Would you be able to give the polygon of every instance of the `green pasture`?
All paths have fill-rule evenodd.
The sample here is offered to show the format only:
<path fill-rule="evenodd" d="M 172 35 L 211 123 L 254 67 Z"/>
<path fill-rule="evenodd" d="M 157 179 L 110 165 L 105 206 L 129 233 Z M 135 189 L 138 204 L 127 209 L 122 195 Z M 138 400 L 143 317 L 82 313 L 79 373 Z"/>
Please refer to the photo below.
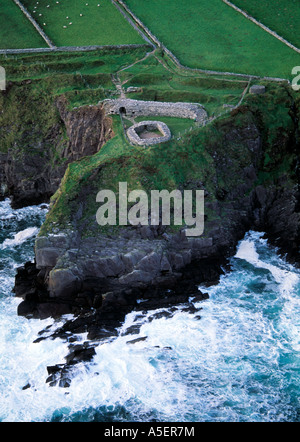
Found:
<path fill-rule="evenodd" d="M 23 0 L 24 5 L 48 36 L 53 43 L 57 46 L 79 46 L 102 45 L 139 44 L 145 42 L 139 34 L 124 18 L 110 0 L 40 0 L 37 2 L 33 0 Z"/>
<path fill-rule="evenodd" d="M 1 0 L 0 5 L 0 49 L 30 48 L 37 47 L 46 47 L 47 45 L 43 39 L 38 33 L 34 27 L 24 15 L 18 6 L 11 0 Z"/>
<path fill-rule="evenodd" d="M 160 40 L 170 50 L 177 56 L 182 64 L 192 68 L 196 68 L 241 73 L 272 77 L 291 78 L 291 71 L 294 66 L 300 65 L 300 55 L 266 32 L 237 12 L 220 0 L 174 0 L 170 1 L 152 0 L 149 8 L 149 0 L 124 0 L 131 9 Z"/>
<path fill-rule="evenodd" d="M 142 46 L 135 48 L 130 47 L 126 48 L 103 48 L 91 51 L 67 52 L 59 52 L 36 54 L 27 53 L 21 54 L 16 54 L 0 55 L 0 64 L 6 68 L 8 80 L 20 81 L 27 77 L 32 79 L 46 77 L 54 77 L 60 74 L 71 74 L 75 73 L 83 75 L 111 74 L 131 64 L 145 56 L 147 48 Z"/>
<path fill-rule="evenodd" d="M 116 89 L 111 79 L 111 74 L 119 73 L 119 77 L 125 91 L 131 86 L 141 88 L 136 92 L 127 94 L 128 98 L 143 100 L 194 102 L 202 104 L 210 116 L 224 112 L 224 105 L 237 105 L 247 85 L 247 81 L 237 78 L 223 78 L 219 76 L 196 74 L 190 71 L 182 76 L 171 64 L 167 65 L 158 51 L 144 59 L 146 53 L 149 49 L 145 47 L 138 48 L 106 49 L 74 53 L 62 52 L 42 54 L 24 54 L 0 56 L 0 63 L 6 70 L 8 81 L 22 81 L 30 78 L 33 84 L 56 96 L 64 94 L 67 99 L 70 108 L 85 105 L 93 105 L 106 98 L 116 98 Z"/>
<path fill-rule="evenodd" d="M 143 61 L 132 66 L 125 70 L 121 71 L 120 76 L 124 90 L 131 86 L 140 88 L 138 92 L 128 94 L 128 98 L 143 100 L 179 102 L 193 102 L 202 104 L 210 116 L 224 112 L 224 105 L 230 105 L 234 106 L 238 104 L 243 92 L 247 86 L 247 81 L 237 78 L 222 78 L 219 76 L 206 75 L 193 73 L 182 75 L 171 67 L 165 64 L 165 60 L 155 53 Z"/>
<path fill-rule="evenodd" d="M 234 0 L 233 3 L 267 26 L 294 45 L 299 48 L 300 46 L 300 4 L 299 0 L 263 0 L 265 1 L 257 0 Z"/>

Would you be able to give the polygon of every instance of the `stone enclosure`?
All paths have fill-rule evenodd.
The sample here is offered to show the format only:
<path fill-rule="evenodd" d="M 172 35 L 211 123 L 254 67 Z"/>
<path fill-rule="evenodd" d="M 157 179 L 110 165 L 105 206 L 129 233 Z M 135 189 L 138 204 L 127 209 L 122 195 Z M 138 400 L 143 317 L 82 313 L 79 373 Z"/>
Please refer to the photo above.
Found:
<path fill-rule="evenodd" d="M 175 103 L 169 102 L 143 101 L 124 98 L 119 99 L 108 99 L 103 101 L 103 105 L 106 115 L 116 114 L 129 119 L 133 119 L 137 117 L 146 116 L 157 117 L 161 116 L 190 119 L 202 125 L 207 118 L 207 114 L 203 106 L 197 103 L 189 103 L 179 102 Z M 143 146 L 148 146 L 153 144 L 157 144 L 168 141 L 171 137 L 171 133 L 168 127 L 165 123 L 158 121 L 143 121 L 134 125 L 128 129 L 126 134 L 129 141 L 133 144 Z"/>
<path fill-rule="evenodd" d="M 171 137 L 171 133 L 168 127 L 165 123 L 158 121 L 143 121 L 134 125 L 127 130 L 127 134 L 129 141 L 133 144 L 137 145 L 146 146 L 150 145 L 157 144 L 168 141 Z"/>

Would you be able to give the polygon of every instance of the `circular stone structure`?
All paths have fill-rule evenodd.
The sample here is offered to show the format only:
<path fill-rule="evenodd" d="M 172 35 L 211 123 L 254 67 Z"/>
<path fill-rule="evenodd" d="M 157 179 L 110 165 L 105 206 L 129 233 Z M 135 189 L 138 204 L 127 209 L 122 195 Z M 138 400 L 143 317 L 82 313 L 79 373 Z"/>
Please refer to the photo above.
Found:
<path fill-rule="evenodd" d="M 133 144 L 143 146 L 149 146 L 155 144 L 159 144 L 167 141 L 171 139 L 171 134 L 170 130 L 166 124 L 162 122 L 158 121 L 143 121 L 139 123 L 132 126 L 127 130 L 127 134 L 129 141 Z"/>

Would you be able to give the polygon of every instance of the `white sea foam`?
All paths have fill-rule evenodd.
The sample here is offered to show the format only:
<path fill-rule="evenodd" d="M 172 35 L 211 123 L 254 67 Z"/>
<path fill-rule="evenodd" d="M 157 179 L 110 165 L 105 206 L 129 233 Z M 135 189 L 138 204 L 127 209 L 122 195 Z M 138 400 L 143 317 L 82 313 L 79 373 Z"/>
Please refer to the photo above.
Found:
<path fill-rule="evenodd" d="M 218 285 L 203 289 L 209 292 L 210 299 L 196 304 L 201 310 L 193 314 L 177 309 L 170 318 L 152 319 L 153 312 L 133 312 L 129 314 L 116 339 L 109 340 L 96 348 L 96 354 L 90 363 L 74 366 L 70 388 L 50 387 L 46 382 L 47 366 L 63 363 L 68 351 L 68 343 L 59 339 L 47 339 L 38 343 L 33 343 L 41 329 L 49 326 L 48 335 L 61 324 L 51 320 L 28 320 L 16 315 L 19 300 L 11 296 L 0 297 L 0 420 L 18 422 L 51 420 L 54 415 L 64 420 L 92 420 L 94 411 L 104 407 L 104 419 L 106 410 L 114 416 L 118 407 L 123 406 L 128 414 L 127 419 L 134 421 L 152 419 L 164 421 L 265 421 L 292 420 L 297 412 L 297 405 L 291 398 L 300 396 L 299 355 L 300 306 L 299 301 L 299 272 L 277 257 L 258 233 L 250 232 L 240 244 L 236 256 L 232 261 L 233 272 L 223 275 Z M 13 284 L 14 260 L 7 258 L 7 291 Z M 140 324 L 140 330 L 132 335 L 123 334 L 130 326 Z M 131 344 L 127 342 L 140 337 L 147 339 Z M 88 338 L 85 334 L 77 337 L 84 341 Z M 25 390 L 21 388 L 29 383 L 31 387 Z M 10 248 L 20 250 L 16 244 Z M 3 255 L 8 251 L 0 250 Z"/>
<path fill-rule="evenodd" d="M 30 227 L 26 229 L 24 229 L 24 230 L 17 233 L 16 233 L 12 239 L 6 239 L 1 246 L 1 248 L 12 247 L 21 245 L 23 243 L 34 236 L 38 234 L 39 229 L 36 227 Z"/>
<path fill-rule="evenodd" d="M 242 241 L 239 246 L 235 255 L 235 258 L 243 259 L 247 261 L 251 264 L 258 268 L 261 268 L 269 270 L 278 284 L 281 292 L 288 295 L 296 284 L 299 282 L 299 276 L 296 272 L 292 270 L 292 267 L 285 263 L 277 256 L 277 265 L 274 265 L 268 262 L 266 262 L 260 259 L 255 246 L 255 240 L 259 239 L 263 235 L 262 233 L 252 232 L 252 239 L 246 239 Z"/>
<path fill-rule="evenodd" d="M 243 240 L 240 244 L 237 251 L 235 255 L 236 258 L 238 258 L 246 260 L 252 264 L 257 264 L 259 261 L 259 256 L 256 250 L 256 248 L 254 242 L 249 240 Z"/>
<path fill-rule="evenodd" d="M 11 199 L 6 199 L 0 203 L 0 219 L 8 219 L 14 217 L 14 212 L 11 207 L 10 200 Z"/>
<path fill-rule="evenodd" d="M 44 203 L 39 205 L 29 206 L 24 207 L 17 209 L 12 209 L 11 204 L 11 200 L 8 198 L 1 202 L 0 203 L 0 220 L 10 219 L 14 218 L 16 219 L 20 219 L 24 218 L 38 215 L 42 213 L 46 213 L 49 209 L 49 204 Z"/>

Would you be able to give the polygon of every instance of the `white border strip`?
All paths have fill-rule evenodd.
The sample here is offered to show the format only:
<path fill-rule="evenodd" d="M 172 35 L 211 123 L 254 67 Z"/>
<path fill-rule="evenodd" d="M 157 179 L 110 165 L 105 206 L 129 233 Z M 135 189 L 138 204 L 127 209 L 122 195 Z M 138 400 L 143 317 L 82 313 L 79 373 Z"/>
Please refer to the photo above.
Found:
<path fill-rule="evenodd" d="M 300 49 L 295 46 L 263 24 L 232 3 L 230 1 L 226 0 L 222 0 L 223 2 L 241 14 L 261 28 L 268 33 L 279 40 L 286 45 L 298 53 L 300 53 Z"/>

